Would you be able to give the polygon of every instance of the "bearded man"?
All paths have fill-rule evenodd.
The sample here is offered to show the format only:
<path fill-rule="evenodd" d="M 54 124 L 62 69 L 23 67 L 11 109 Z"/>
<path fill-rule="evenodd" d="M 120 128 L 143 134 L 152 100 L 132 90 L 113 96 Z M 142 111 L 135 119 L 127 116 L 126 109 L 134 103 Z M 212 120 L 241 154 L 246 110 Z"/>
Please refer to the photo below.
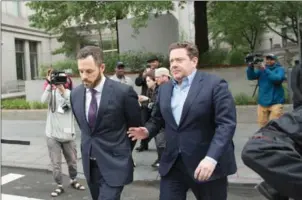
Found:
<path fill-rule="evenodd" d="M 79 50 L 77 57 L 78 69 L 83 83 L 74 89 L 71 94 L 71 99 L 72 109 L 78 124 L 81 131 L 81 149 L 83 166 L 84 172 L 90 191 L 93 200 L 105 199 L 116 200 L 120 200 L 123 187 L 133 181 L 133 168 L 132 149 L 133 145 L 127 136 L 127 131 L 129 127 L 138 126 L 141 124 L 141 117 L 139 104 L 137 95 L 132 87 L 112 80 L 104 76 L 105 65 L 104 65 L 100 48 L 95 46 L 87 46 Z"/>

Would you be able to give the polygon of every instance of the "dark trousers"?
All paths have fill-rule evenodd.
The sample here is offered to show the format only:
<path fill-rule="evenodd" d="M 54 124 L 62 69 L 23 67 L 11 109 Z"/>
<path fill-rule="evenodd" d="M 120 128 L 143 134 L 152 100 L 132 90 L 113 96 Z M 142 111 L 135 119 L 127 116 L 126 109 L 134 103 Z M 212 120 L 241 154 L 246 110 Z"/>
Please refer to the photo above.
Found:
<path fill-rule="evenodd" d="M 227 188 L 228 184 L 227 177 L 211 181 L 204 183 L 197 183 L 190 177 L 184 164 L 182 160 L 179 155 L 179 157 L 170 171 L 166 176 L 161 177 L 160 188 L 160 200 L 186 200 L 187 193 L 188 189 L 191 189 L 195 196 L 197 200 L 227 200 Z"/>
<path fill-rule="evenodd" d="M 121 199 L 121 195 L 123 188 L 123 186 L 119 187 L 113 187 L 108 185 L 100 173 L 96 161 L 94 161 L 90 160 L 90 174 L 91 172 L 90 182 L 88 182 L 88 186 L 90 190 L 91 195 L 93 200 L 119 200 Z"/>

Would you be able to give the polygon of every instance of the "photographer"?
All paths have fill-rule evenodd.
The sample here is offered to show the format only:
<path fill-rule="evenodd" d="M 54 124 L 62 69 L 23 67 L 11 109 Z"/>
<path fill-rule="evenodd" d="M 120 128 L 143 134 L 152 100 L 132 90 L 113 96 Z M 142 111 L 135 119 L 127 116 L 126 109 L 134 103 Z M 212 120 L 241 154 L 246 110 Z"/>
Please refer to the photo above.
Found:
<path fill-rule="evenodd" d="M 62 160 L 61 156 L 62 152 L 67 162 L 69 172 L 70 180 L 70 184 L 74 189 L 81 190 L 86 189 L 76 180 L 77 174 L 77 153 L 75 140 L 75 136 L 74 119 L 72 111 L 70 107 L 70 89 L 64 86 L 67 81 L 67 75 L 61 72 L 60 74 L 53 70 L 50 70 L 46 79 L 47 84 L 41 98 L 41 103 L 47 102 L 49 106 L 47 115 L 46 128 L 45 130 L 47 138 L 47 144 L 50 158 L 53 170 L 53 177 L 57 185 L 57 187 L 51 194 L 52 197 L 56 197 L 63 193 L 64 191 L 62 183 L 61 160 Z M 60 81 L 59 83 L 58 78 Z"/>
<path fill-rule="evenodd" d="M 277 58 L 274 54 L 270 54 L 265 57 L 266 64 L 263 63 L 261 58 L 252 58 L 251 60 L 246 58 L 248 60 L 247 77 L 248 80 L 258 80 L 259 91 L 258 94 L 258 108 L 257 113 L 259 126 L 262 127 L 266 125 L 269 120 L 275 119 L 280 117 L 283 113 L 283 105 L 285 101 L 285 97 L 284 90 L 282 84 L 285 79 L 285 71 L 283 67 L 277 62 Z"/>

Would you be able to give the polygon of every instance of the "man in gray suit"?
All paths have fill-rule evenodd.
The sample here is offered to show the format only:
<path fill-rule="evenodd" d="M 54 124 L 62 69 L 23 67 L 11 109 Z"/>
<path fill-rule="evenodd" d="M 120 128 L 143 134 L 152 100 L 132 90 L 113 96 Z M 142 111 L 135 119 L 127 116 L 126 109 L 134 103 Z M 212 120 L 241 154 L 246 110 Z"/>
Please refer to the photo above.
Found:
<path fill-rule="evenodd" d="M 138 101 L 138 97 L 133 88 L 125 84 L 122 84 L 105 77 L 103 73 L 105 68 L 101 55 L 101 48 L 93 46 L 87 46 L 79 50 L 77 57 L 78 63 L 78 69 L 83 83 L 73 90 L 71 94 L 71 102 L 73 111 L 81 132 L 81 149 L 84 173 L 92 196 L 93 200 L 119 200 L 123 189 L 123 186 L 133 181 L 133 166 L 131 142 L 126 135 L 128 127 L 138 126 L 141 124 L 140 109 Z"/>

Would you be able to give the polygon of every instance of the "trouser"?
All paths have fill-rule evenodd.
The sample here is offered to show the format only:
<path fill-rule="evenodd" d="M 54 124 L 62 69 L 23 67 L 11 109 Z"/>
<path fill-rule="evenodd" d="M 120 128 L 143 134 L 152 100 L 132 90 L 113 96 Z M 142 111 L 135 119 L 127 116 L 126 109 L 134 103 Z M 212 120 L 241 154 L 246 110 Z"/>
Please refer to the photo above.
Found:
<path fill-rule="evenodd" d="M 68 166 L 69 175 L 72 180 L 76 178 L 77 176 L 77 154 L 76 145 L 75 141 L 61 142 L 58 141 L 52 138 L 47 137 L 47 144 L 53 172 L 53 177 L 55 181 L 58 185 L 62 185 L 62 171 L 61 167 L 62 159 L 62 152 L 64 156 Z"/>
<path fill-rule="evenodd" d="M 161 177 L 160 184 L 160 200 L 186 200 L 188 190 L 191 189 L 196 199 L 197 200 L 227 200 L 227 194 L 228 182 L 227 177 L 223 177 L 219 179 L 214 180 L 202 183 L 197 183 L 189 174 L 185 165 L 180 155 L 175 162 L 171 169 L 167 175 Z"/>
<path fill-rule="evenodd" d="M 166 145 L 166 141 L 165 139 L 164 132 L 162 129 L 159 134 L 156 135 L 154 139 L 155 141 L 157 151 L 158 157 L 157 161 L 160 161 L 161 157 Z"/>
<path fill-rule="evenodd" d="M 88 184 L 92 198 L 94 200 L 119 200 L 121 199 L 121 195 L 124 187 L 122 186 L 118 186 L 116 187 L 108 185 L 100 172 L 100 171 L 96 162 L 97 161 L 90 160 L 90 181 L 88 181 Z"/>
<path fill-rule="evenodd" d="M 160 133 L 155 136 L 155 138 L 154 138 L 157 149 L 164 148 L 165 148 L 166 144 L 166 142 L 164 132 L 165 131 L 161 130 Z"/>
<path fill-rule="evenodd" d="M 257 114 L 258 116 L 258 123 L 260 127 L 262 127 L 264 126 L 271 120 L 279 118 L 283 113 L 283 105 L 281 104 L 277 104 L 270 106 L 266 107 L 259 105 L 258 106 Z"/>

